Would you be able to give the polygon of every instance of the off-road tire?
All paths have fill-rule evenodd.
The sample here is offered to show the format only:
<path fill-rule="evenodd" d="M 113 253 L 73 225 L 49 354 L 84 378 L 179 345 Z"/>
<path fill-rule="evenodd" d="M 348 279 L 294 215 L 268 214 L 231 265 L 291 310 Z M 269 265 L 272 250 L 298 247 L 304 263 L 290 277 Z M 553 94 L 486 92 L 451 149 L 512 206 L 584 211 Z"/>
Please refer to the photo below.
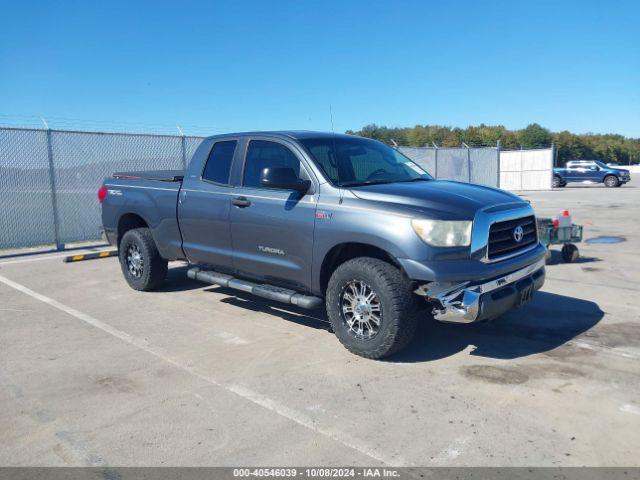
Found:
<path fill-rule="evenodd" d="M 359 257 L 341 264 L 333 273 L 329 281 L 326 294 L 327 312 L 333 331 L 345 348 L 357 355 L 372 359 L 384 358 L 401 350 L 411 341 L 414 336 L 420 311 L 418 307 L 417 299 L 411 288 L 411 284 L 397 267 L 379 259 L 367 257 Z M 341 295 L 346 285 L 353 280 L 365 282 L 378 296 L 382 312 L 380 326 L 376 335 L 370 339 L 361 339 L 351 334 L 342 314 Z"/>
<path fill-rule="evenodd" d="M 138 228 L 127 231 L 121 240 L 119 248 L 119 258 L 122 271 L 125 278 L 130 287 L 139 291 L 150 291 L 159 287 L 164 281 L 166 277 L 168 268 L 168 262 L 160 256 L 152 235 L 148 228 Z M 130 246 L 136 246 L 140 253 L 142 258 L 142 264 L 140 276 L 135 276 L 130 272 L 129 265 L 127 258 Z"/>
<path fill-rule="evenodd" d="M 604 179 L 604 183 L 606 187 L 616 187 L 619 185 L 619 181 L 617 177 L 614 175 L 607 175 Z"/>
<path fill-rule="evenodd" d="M 562 179 L 558 176 L 554 175 L 552 181 L 552 187 L 555 188 L 560 188 L 565 186 L 565 185 L 562 181 Z"/>

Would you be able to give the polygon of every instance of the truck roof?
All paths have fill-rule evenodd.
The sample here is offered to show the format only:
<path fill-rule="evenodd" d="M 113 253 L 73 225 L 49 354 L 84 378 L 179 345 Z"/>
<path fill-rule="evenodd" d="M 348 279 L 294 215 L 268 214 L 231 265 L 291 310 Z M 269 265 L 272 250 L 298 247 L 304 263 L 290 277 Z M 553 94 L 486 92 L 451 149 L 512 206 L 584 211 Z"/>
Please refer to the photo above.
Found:
<path fill-rule="evenodd" d="M 337 137 L 348 138 L 354 138 L 354 136 L 345 134 L 337 133 L 299 130 L 280 130 L 278 131 L 254 131 L 231 133 L 219 134 L 208 137 L 211 138 L 233 137 L 244 136 L 263 135 L 284 138 L 289 138 L 298 140 L 312 138 L 333 138 Z"/>

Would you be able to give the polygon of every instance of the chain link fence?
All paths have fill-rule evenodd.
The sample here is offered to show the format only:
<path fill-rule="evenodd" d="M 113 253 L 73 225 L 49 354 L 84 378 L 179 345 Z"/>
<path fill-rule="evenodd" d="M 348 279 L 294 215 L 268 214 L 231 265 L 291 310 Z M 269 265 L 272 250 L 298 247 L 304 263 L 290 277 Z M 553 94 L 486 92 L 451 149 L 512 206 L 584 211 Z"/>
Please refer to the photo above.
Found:
<path fill-rule="evenodd" d="M 417 163 L 433 176 L 438 179 L 452 180 L 496 187 L 511 191 L 534 190 L 548 190 L 552 189 L 553 163 L 555 148 L 553 144 L 548 148 L 508 151 L 502 150 L 499 143 L 494 147 L 440 148 L 436 147 L 410 147 L 400 146 L 396 148 Z"/>
<path fill-rule="evenodd" d="M 100 208 L 96 193 L 104 178 L 117 171 L 156 169 L 180 169 L 184 167 L 204 137 L 89 132 L 11 128 L 0 128 L 0 249 L 48 245 L 55 245 L 60 249 L 67 243 L 101 239 Z"/>
<path fill-rule="evenodd" d="M 52 129 L 36 129 L 0 127 L 0 249 L 55 245 L 60 249 L 68 243 L 101 239 L 102 231 L 100 209 L 96 193 L 105 178 L 118 171 L 184 168 L 204 137 L 167 135 L 89 132 Z M 511 168 L 512 162 L 503 161 L 504 165 L 501 179 L 501 152 L 499 146 L 493 147 L 451 148 L 423 147 L 396 147 L 438 179 L 446 179 L 498 187 L 517 189 L 506 184 L 515 167 L 520 178 L 524 178 L 520 170 L 532 170 L 524 160 Z M 543 181 L 521 181 L 519 189 L 530 184 L 544 189 Z M 534 155 L 541 156 L 541 150 Z"/>
<path fill-rule="evenodd" d="M 496 187 L 499 186 L 499 159 L 500 151 L 499 147 L 446 148 L 428 147 L 409 147 L 399 146 L 399 150 L 418 164 L 434 177 L 438 179 L 452 180 Z"/>

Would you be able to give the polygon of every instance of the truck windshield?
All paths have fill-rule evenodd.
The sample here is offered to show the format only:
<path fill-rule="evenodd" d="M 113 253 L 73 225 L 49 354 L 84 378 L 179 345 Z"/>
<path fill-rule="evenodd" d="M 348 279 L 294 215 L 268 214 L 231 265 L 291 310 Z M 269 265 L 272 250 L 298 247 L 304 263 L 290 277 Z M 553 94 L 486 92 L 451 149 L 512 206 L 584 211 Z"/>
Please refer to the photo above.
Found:
<path fill-rule="evenodd" d="M 300 141 L 327 177 L 334 185 L 347 187 L 352 186 L 399 182 L 427 181 L 433 179 L 430 175 L 414 162 L 396 150 L 376 141 L 357 137 L 351 138 L 339 137 L 331 137 L 299 139 Z"/>

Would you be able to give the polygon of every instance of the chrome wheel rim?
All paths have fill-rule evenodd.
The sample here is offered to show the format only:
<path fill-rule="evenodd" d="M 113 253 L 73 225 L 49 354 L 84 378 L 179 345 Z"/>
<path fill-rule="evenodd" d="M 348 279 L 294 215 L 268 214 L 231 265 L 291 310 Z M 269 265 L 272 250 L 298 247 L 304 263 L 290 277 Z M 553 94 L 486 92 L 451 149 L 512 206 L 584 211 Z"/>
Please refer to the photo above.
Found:
<path fill-rule="evenodd" d="M 342 290 L 340 298 L 340 305 L 343 322 L 348 329 L 348 333 L 357 338 L 367 340 L 374 338 L 379 332 L 382 320 L 382 312 L 380 300 L 376 292 L 366 283 L 360 280 L 352 280 L 346 284 Z"/>
<path fill-rule="evenodd" d="M 142 276 L 144 265 L 144 259 L 142 253 L 139 248 L 137 244 L 129 244 L 127 248 L 126 259 L 127 269 L 130 275 L 135 278 L 139 278 Z"/>

